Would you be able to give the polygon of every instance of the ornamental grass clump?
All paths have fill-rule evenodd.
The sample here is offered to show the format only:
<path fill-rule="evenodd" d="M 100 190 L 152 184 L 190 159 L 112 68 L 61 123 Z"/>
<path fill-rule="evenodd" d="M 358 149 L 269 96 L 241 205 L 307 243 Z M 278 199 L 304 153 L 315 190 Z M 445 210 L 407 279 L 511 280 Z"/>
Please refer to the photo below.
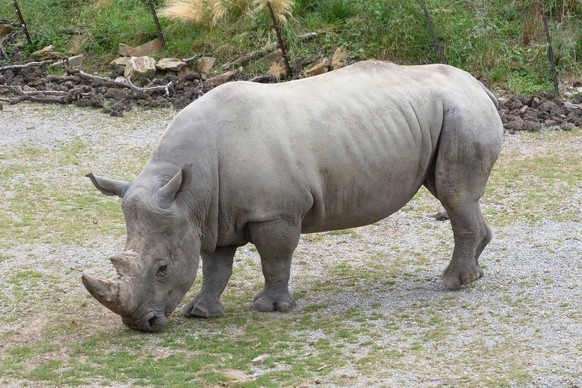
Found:
<path fill-rule="evenodd" d="M 230 14 L 237 15 L 256 14 L 266 8 L 267 0 L 166 0 L 165 6 L 160 12 L 160 16 L 169 20 L 200 23 L 207 23 L 211 26 L 215 26 L 223 20 Z M 274 0 L 270 2 L 275 16 L 279 22 L 284 23 L 291 17 L 294 3 L 294 0 Z"/>

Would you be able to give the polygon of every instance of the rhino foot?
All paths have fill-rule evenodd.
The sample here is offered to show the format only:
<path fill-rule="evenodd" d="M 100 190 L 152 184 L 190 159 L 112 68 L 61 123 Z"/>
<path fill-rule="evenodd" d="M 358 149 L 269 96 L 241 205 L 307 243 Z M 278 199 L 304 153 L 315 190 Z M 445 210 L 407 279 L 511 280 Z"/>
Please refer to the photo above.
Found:
<path fill-rule="evenodd" d="M 263 290 L 255 296 L 253 306 L 254 309 L 261 312 L 270 312 L 274 311 L 287 312 L 294 308 L 296 304 L 295 300 L 291 295 L 288 290 L 280 291 L 279 292 Z"/>
<path fill-rule="evenodd" d="M 202 317 L 206 318 L 213 317 L 219 317 L 224 316 L 224 309 L 220 301 L 217 299 L 212 300 L 204 299 L 199 295 L 192 301 L 183 307 L 181 311 L 184 316 L 191 317 Z"/>
<path fill-rule="evenodd" d="M 442 278 L 443 283 L 448 289 L 455 290 L 459 289 L 461 286 L 469 284 L 483 277 L 484 273 L 482 269 L 476 264 L 476 265 L 459 268 L 450 265 L 445 271 Z"/>

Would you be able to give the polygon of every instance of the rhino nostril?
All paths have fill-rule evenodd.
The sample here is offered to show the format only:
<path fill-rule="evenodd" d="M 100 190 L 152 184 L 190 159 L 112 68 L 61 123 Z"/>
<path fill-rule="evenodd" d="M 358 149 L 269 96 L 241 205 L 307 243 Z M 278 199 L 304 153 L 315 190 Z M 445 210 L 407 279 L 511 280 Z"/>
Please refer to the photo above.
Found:
<path fill-rule="evenodd" d="M 158 319 L 156 315 L 153 316 L 153 317 L 149 319 L 148 323 L 150 327 L 151 328 L 157 327 L 156 326 L 158 322 Z"/>

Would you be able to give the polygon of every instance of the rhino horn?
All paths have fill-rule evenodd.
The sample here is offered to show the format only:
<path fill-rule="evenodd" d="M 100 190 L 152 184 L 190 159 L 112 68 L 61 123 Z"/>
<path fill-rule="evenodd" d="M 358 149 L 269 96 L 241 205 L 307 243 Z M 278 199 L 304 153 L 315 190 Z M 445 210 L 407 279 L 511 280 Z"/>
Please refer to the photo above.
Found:
<path fill-rule="evenodd" d="M 115 280 L 104 281 L 84 274 L 82 276 L 82 281 L 85 287 L 94 298 L 110 310 L 120 315 L 124 315 L 125 310 L 122 305 L 119 293 L 120 287 L 119 282 Z"/>
<path fill-rule="evenodd" d="M 126 251 L 126 252 L 109 258 L 116 269 L 119 275 L 130 275 L 139 272 L 141 268 L 139 260 L 139 255 L 132 251 Z"/>

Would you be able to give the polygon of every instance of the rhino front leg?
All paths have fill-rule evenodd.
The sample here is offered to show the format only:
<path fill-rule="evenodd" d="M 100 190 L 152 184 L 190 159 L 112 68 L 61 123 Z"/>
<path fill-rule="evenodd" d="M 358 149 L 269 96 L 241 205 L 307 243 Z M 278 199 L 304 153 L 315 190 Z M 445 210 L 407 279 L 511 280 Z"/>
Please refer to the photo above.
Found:
<path fill-rule="evenodd" d="M 182 308 L 182 314 L 186 316 L 209 317 L 218 317 L 224 315 L 224 309 L 219 299 L 225 288 L 232 274 L 233 259 L 237 246 L 218 247 L 211 255 L 202 255 L 203 269 L 203 283 L 200 293 L 189 303 Z"/>
<path fill-rule="evenodd" d="M 255 296 L 253 306 L 255 310 L 263 312 L 279 311 L 284 312 L 288 311 L 295 306 L 295 302 L 289 291 L 288 287 L 292 255 L 298 243 L 300 234 L 300 225 L 281 219 L 273 221 L 249 224 L 249 229 L 251 240 L 255 245 L 261 258 L 262 271 L 265 279 L 265 285 L 263 290 Z"/>

